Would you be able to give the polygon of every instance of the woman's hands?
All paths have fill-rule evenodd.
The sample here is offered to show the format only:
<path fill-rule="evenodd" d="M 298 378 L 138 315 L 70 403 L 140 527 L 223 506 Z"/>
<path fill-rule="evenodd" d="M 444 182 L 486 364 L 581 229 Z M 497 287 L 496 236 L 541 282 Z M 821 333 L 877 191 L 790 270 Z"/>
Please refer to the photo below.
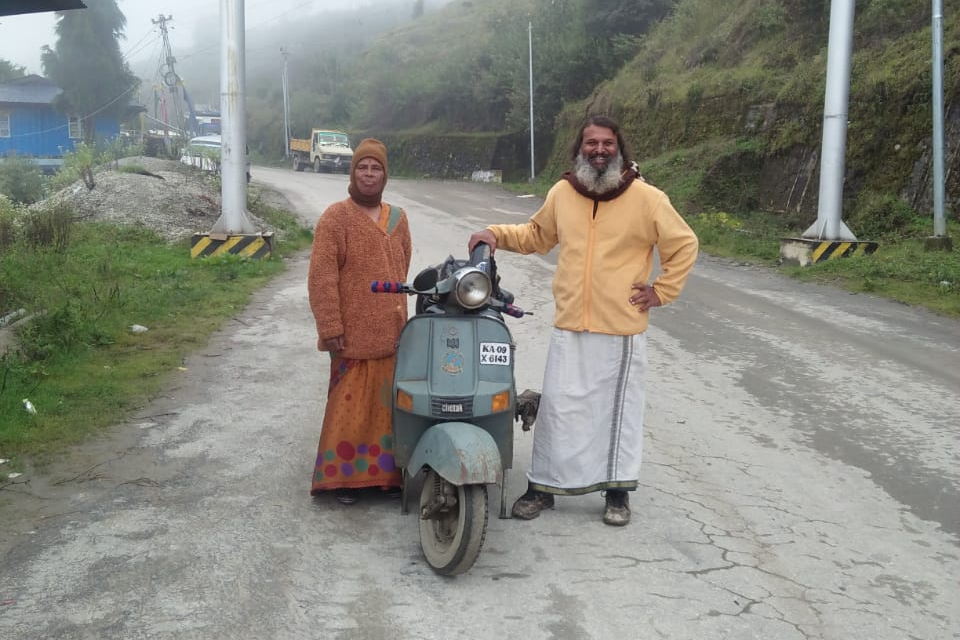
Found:
<path fill-rule="evenodd" d="M 324 339 L 323 342 L 325 349 L 331 352 L 338 352 L 343 350 L 345 346 L 344 338 L 343 334 L 332 338 Z"/>

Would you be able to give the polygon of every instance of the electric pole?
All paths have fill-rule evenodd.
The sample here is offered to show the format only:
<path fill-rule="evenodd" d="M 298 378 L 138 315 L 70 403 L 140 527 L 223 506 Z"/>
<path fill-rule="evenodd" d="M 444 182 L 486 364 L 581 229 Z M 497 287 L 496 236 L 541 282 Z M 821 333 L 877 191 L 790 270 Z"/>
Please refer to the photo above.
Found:
<path fill-rule="evenodd" d="M 169 94 L 173 97 L 172 102 L 176 120 L 175 125 L 179 134 L 183 137 L 185 128 L 182 107 L 178 90 L 180 79 L 176 72 L 175 67 L 176 60 L 173 56 L 168 34 L 167 23 L 173 20 L 172 16 L 165 16 L 161 14 L 156 20 L 150 20 L 154 25 L 158 25 L 162 36 L 165 58 L 164 65 L 166 69 L 162 76 L 163 84 L 167 87 Z M 165 127 L 165 136 L 170 132 Z M 164 119 L 165 126 L 171 124 Z"/>
<path fill-rule="evenodd" d="M 289 160 L 289 150 L 290 130 L 289 115 L 288 92 L 289 88 L 288 81 L 288 67 L 287 63 L 289 55 L 288 51 L 284 47 L 280 47 L 280 51 L 283 59 L 282 74 L 283 108 L 284 114 L 284 138 L 283 145 L 285 158 Z"/>

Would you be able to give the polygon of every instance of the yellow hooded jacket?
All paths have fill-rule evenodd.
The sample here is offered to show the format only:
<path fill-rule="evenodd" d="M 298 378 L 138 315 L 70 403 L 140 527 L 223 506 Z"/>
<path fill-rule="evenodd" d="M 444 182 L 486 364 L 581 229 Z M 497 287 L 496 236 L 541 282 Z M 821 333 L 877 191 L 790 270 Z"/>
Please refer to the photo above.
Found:
<path fill-rule="evenodd" d="M 554 325 L 560 329 L 618 335 L 632 335 L 644 332 L 648 325 L 648 312 L 642 312 L 629 302 L 633 283 L 648 283 L 653 269 L 653 250 L 656 245 L 660 256 L 661 270 L 653 285 L 662 303 L 667 304 L 678 297 L 697 258 L 698 239 L 661 190 L 636 179 L 620 196 L 608 201 L 597 201 L 578 193 L 568 181 L 561 180 L 551 188 L 542 207 L 524 224 L 489 226 L 497 238 L 497 248 L 524 254 L 545 254 L 559 244 L 558 262 L 553 282 L 556 309 Z"/>

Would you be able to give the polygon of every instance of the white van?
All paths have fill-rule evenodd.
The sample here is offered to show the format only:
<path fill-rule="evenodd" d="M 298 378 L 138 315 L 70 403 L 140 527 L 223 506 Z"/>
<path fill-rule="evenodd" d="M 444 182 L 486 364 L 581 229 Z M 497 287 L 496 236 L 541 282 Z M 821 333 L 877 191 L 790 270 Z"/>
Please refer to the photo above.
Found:
<path fill-rule="evenodd" d="M 221 156 L 221 136 L 216 134 L 193 137 L 181 152 L 180 162 L 192 166 L 217 174 L 220 174 Z M 247 157 L 246 168 L 246 179 L 249 183 L 251 179 L 249 156 Z"/>

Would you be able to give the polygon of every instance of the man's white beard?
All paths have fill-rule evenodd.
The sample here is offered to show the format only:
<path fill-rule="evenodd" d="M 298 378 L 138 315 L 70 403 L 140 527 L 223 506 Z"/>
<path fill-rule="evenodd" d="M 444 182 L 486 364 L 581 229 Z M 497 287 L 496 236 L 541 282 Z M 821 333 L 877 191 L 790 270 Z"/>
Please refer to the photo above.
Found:
<path fill-rule="evenodd" d="M 613 190 L 620 186 L 621 180 L 620 175 L 622 171 L 623 159 L 622 155 L 618 152 L 617 156 L 610 161 L 604 169 L 598 169 L 591 165 L 582 153 L 578 154 L 575 163 L 574 174 L 581 185 L 591 192 L 599 195 Z"/>

